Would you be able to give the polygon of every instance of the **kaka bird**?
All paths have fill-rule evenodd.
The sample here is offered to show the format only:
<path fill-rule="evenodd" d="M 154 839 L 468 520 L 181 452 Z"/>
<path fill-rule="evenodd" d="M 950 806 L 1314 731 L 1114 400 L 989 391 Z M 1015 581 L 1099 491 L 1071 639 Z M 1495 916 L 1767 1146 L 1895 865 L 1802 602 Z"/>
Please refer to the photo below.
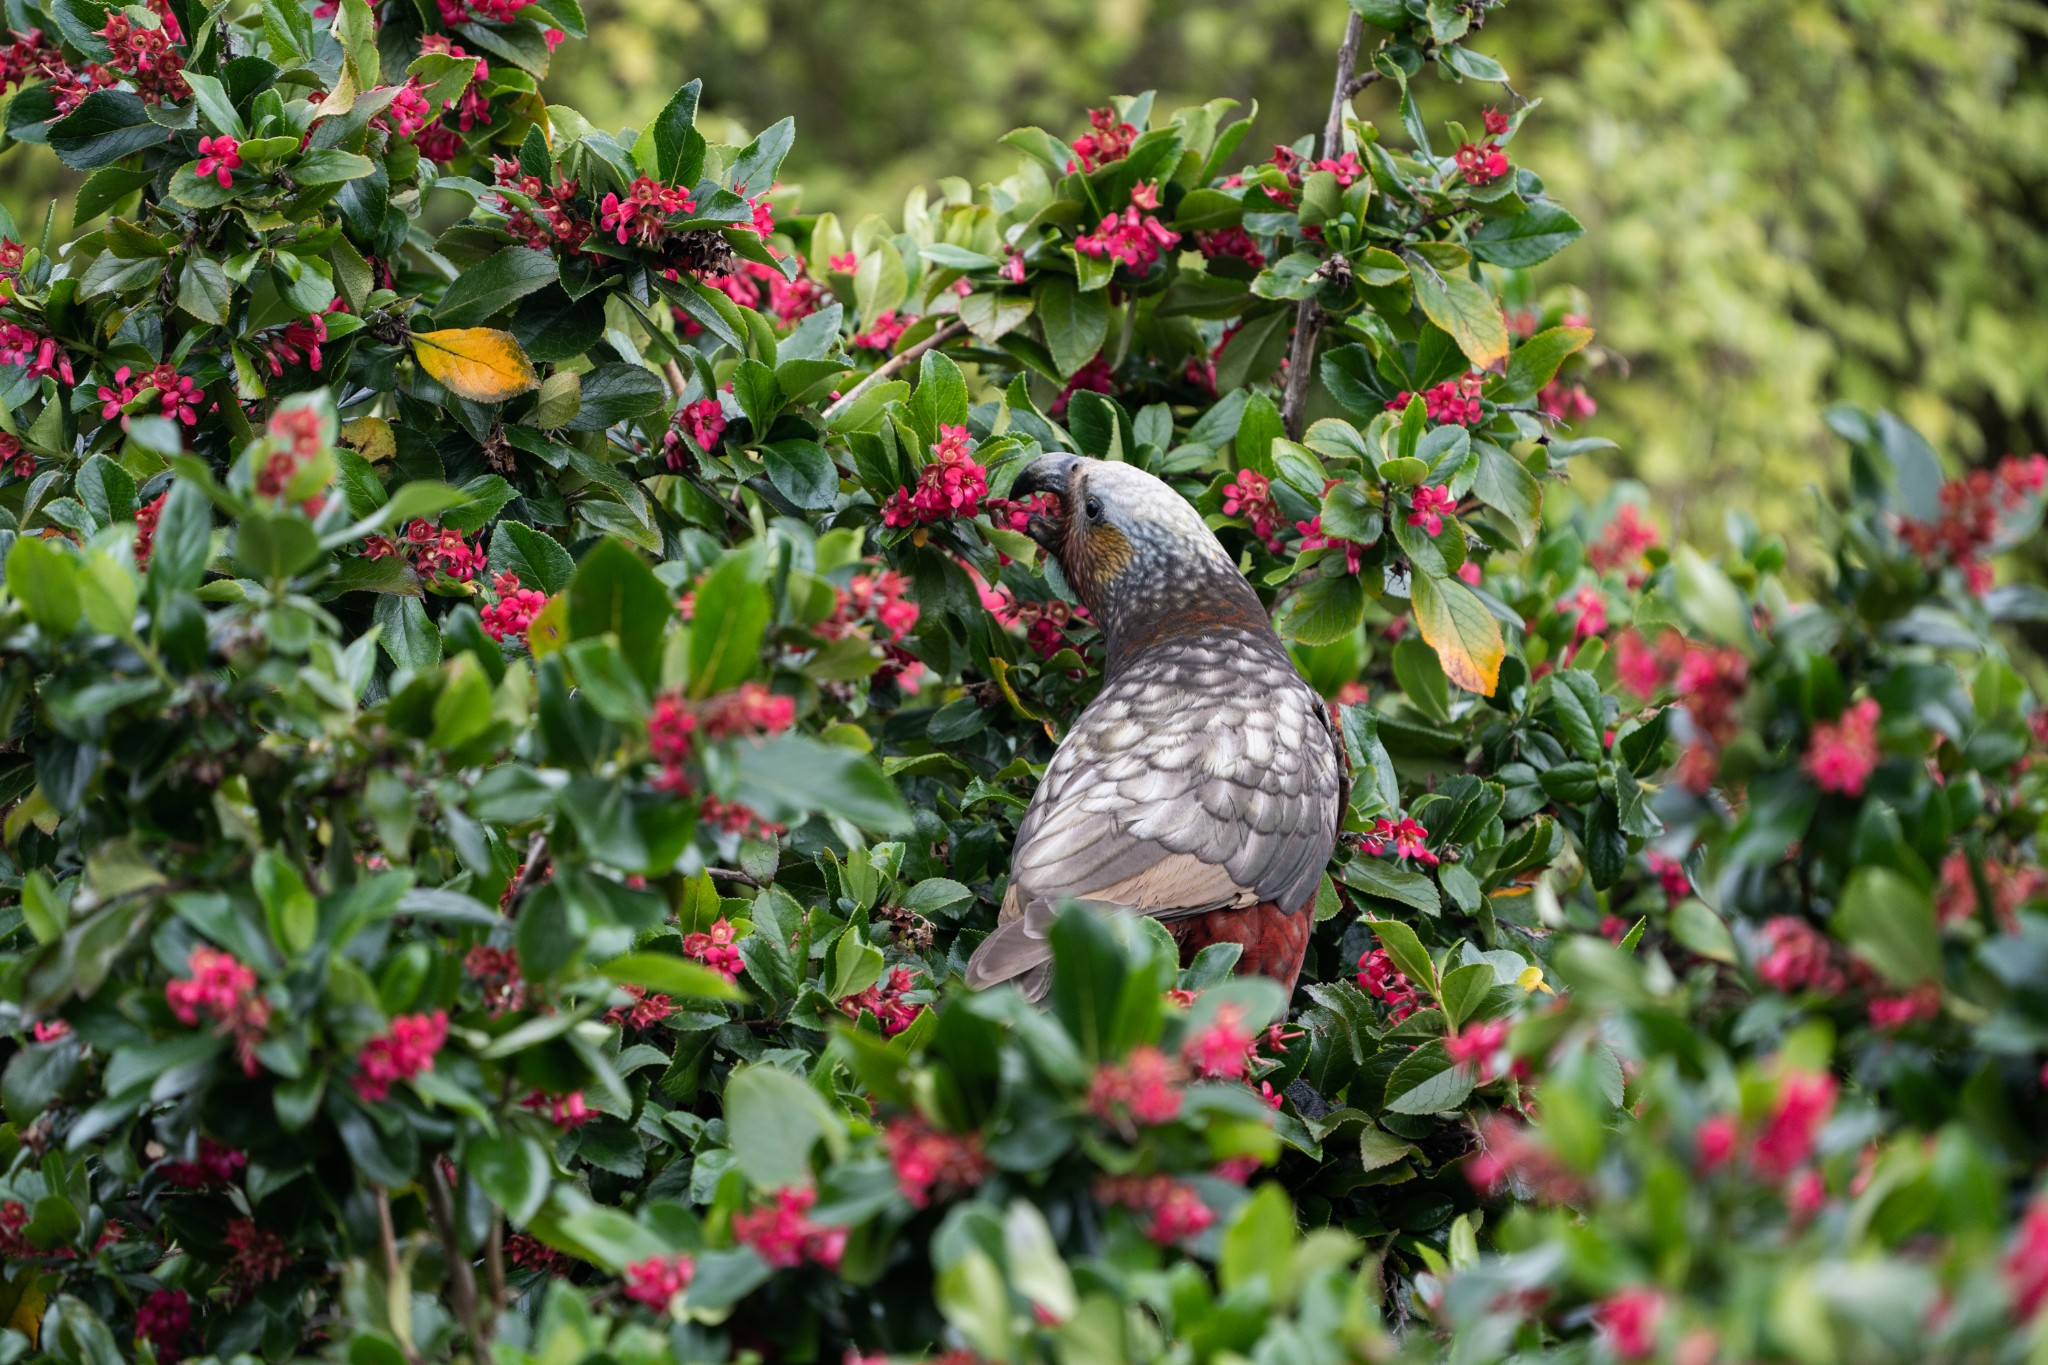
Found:
<path fill-rule="evenodd" d="M 1104 684 L 1059 745 L 1019 827 L 998 927 L 973 953 L 965 977 L 975 990 L 1014 980 L 1034 1000 L 1044 998 L 1050 965 L 1048 931 L 1059 905 L 1068 899 L 1160 919 L 1178 941 L 1184 962 L 1209 943 L 1243 944 L 1237 971 L 1270 976 L 1290 992 L 1302 966 L 1313 920 L 1311 905 L 1336 839 L 1344 800 L 1339 751 L 1325 704 L 1294 667 L 1253 590 L 1197 511 L 1163 481 L 1133 466 L 1058 453 L 1039 456 L 1017 476 L 1012 495 L 1052 494 L 1058 505 L 1053 516 L 1033 516 L 1028 532 L 1052 555 L 1106 637 Z"/>

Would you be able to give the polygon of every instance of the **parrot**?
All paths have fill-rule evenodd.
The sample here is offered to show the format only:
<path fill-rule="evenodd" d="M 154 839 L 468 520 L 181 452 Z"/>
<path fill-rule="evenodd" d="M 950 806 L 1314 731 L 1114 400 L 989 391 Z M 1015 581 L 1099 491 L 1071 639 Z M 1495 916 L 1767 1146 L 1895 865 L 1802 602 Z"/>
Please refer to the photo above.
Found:
<path fill-rule="evenodd" d="M 1269 976 L 1291 995 L 1306 954 L 1317 890 L 1339 835 L 1345 800 L 1341 747 L 1324 700 L 1300 674 L 1252 587 L 1195 508 L 1163 481 L 1134 465 L 1059 452 L 1040 455 L 1017 474 L 1011 497 L 1051 496 L 1053 512 L 1032 515 L 1025 532 L 1046 550 L 1104 635 L 1103 686 L 1062 738 L 1022 818 L 996 928 L 972 953 L 964 978 L 974 990 L 1012 981 L 1034 1002 L 1049 988 L 1051 922 L 1066 901 L 1160 919 L 1177 941 L 1184 965 L 1210 943 L 1241 944 L 1237 973 Z"/>

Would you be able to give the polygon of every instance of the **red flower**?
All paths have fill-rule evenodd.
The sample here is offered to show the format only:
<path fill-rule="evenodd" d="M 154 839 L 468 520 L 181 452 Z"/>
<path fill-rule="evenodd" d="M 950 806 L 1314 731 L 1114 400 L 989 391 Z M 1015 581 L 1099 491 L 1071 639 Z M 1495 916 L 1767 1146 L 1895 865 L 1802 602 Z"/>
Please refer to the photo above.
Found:
<path fill-rule="evenodd" d="M 194 172 L 198 179 L 214 178 L 222 189 L 232 188 L 232 172 L 240 167 L 239 142 L 233 137 L 222 135 L 214 138 L 201 137 L 198 144 L 199 157 Z"/>
<path fill-rule="evenodd" d="M 749 680 L 735 689 L 710 698 L 698 706 L 698 719 L 708 739 L 757 738 L 786 731 L 795 721 L 795 703 L 793 698 L 773 693 L 763 683 Z"/>
<path fill-rule="evenodd" d="M 152 1345 L 160 1365 L 173 1365 L 183 1355 L 183 1339 L 191 1327 L 192 1311 L 190 1297 L 182 1290 L 156 1290 L 149 1294 L 137 1309 L 136 1338 Z"/>
<path fill-rule="evenodd" d="M 899 967 L 892 970 L 884 980 L 862 992 L 848 996 L 839 1001 L 839 1009 L 850 1018 L 858 1019 L 862 1012 L 871 1014 L 877 1019 L 885 1036 L 894 1036 L 910 1026 L 921 1008 L 907 999 L 908 994 L 917 988 L 915 979 L 909 969 Z"/>
<path fill-rule="evenodd" d="M 769 1264 L 778 1268 L 795 1268 L 807 1260 L 835 1271 L 845 1248 L 847 1228 L 820 1226 L 806 1216 L 817 1200 L 815 1191 L 807 1187 L 785 1187 L 775 1192 L 773 1207 L 735 1213 L 732 1219 L 733 1236 L 742 1244 L 752 1246 Z"/>
<path fill-rule="evenodd" d="M 1447 1053 L 1455 1065 L 1476 1065 L 1481 1082 L 1490 1079 L 1492 1074 L 1492 1060 L 1505 1043 L 1509 1027 L 1505 1020 L 1491 1020 L 1475 1024 L 1461 1031 L 1448 1033 L 1444 1040 Z"/>
<path fill-rule="evenodd" d="M 493 1019 L 523 1007 L 526 999 L 526 984 L 522 977 L 516 949 L 478 945 L 470 949 L 464 959 L 465 971 L 482 991 L 486 1007 Z M 508 897 L 512 886 L 517 884 L 518 877 L 515 873 L 507 888 Z"/>
<path fill-rule="evenodd" d="M 1395 857 L 1410 857 L 1433 867 L 1440 862 L 1439 857 L 1428 849 L 1425 842 L 1429 837 L 1429 830 L 1411 817 L 1405 817 L 1397 823 L 1385 817 L 1376 819 L 1374 832 L 1363 836 L 1362 842 L 1367 852 L 1384 854 L 1390 841 Z"/>
<path fill-rule="evenodd" d="M 500 600 L 483 608 L 480 613 L 484 630 L 495 641 L 523 639 L 534 620 L 547 605 L 548 597 L 538 590 L 523 588 L 517 575 L 508 573 L 494 576 L 493 587 Z"/>
<path fill-rule="evenodd" d="M 1243 1025 L 1242 1007 L 1227 1002 L 1219 1005 L 1211 1025 L 1184 1044 L 1183 1056 L 1202 1077 L 1209 1079 L 1243 1079 L 1248 1072 L 1255 1035 Z"/>
<path fill-rule="evenodd" d="M 1786 994 L 1811 991 L 1824 995 L 1834 995 L 1846 986 L 1846 978 L 1834 960 L 1832 945 L 1805 920 L 1791 916 L 1779 916 L 1766 922 L 1762 930 L 1766 946 L 1757 965 L 1758 976 L 1774 989 Z"/>
<path fill-rule="evenodd" d="M 1823 791 L 1860 797 L 1867 779 L 1881 760 L 1875 732 L 1882 713 L 1877 700 L 1865 698 L 1851 704 L 1834 723 L 1815 723 L 1802 766 Z"/>
<path fill-rule="evenodd" d="M 1649 1358 L 1656 1350 L 1656 1338 L 1664 1307 L 1663 1296 L 1657 1291 L 1644 1287 L 1635 1287 L 1618 1292 L 1599 1303 L 1592 1318 L 1609 1348 L 1620 1361 L 1635 1361 Z"/>
<path fill-rule="evenodd" d="M 623 199 L 615 192 L 606 194 L 600 204 L 599 228 L 623 245 L 636 238 L 642 246 L 653 247 L 666 232 L 668 218 L 693 212 L 696 207 L 688 190 L 665 186 L 647 176 L 640 176 L 632 183 Z"/>
<path fill-rule="evenodd" d="M 268 1001 L 256 994 L 257 974 L 231 955 L 202 945 L 194 948 L 187 961 L 188 978 L 168 982 L 164 994 L 174 1016 L 188 1027 L 199 1023 L 202 1012 L 217 1024 L 216 1032 L 234 1039 L 235 1051 L 246 1075 L 254 1076 L 259 1068 L 254 1050 L 262 1040 L 270 1020 L 271 1007 Z"/>
<path fill-rule="evenodd" d="M 447 1012 L 438 1010 L 431 1015 L 420 1013 L 394 1017 L 388 1032 L 366 1042 L 358 1057 L 354 1086 L 360 1096 L 371 1103 L 385 1100 L 393 1082 L 411 1079 L 432 1069 L 435 1056 L 448 1037 Z"/>
<path fill-rule="evenodd" d="M 1575 644 L 1604 633 L 1608 626 L 1606 601 L 1595 587 L 1583 586 L 1557 604 L 1560 615 L 1576 615 L 1572 638 Z"/>
<path fill-rule="evenodd" d="M 1484 417 L 1480 395 L 1485 376 L 1476 372 L 1469 372 L 1460 379 L 1443 381 L 1422 393 L 1429 421 L 1470 426 L 1480 425 Z M 1387 412 L 1404 413 L 1414 397 L 1409 391 L 1402 391 L 1385 405 Z"/>
<path fill-rule="evenodd" d="M 1421 526 L 1432 539 L 1442 532 L 1444 515 L 1455 513 L 1456 499 L 1447 489 L 1439 486 L 1426 486 L 1415 489 L 1410 496 L 1411 510 L 1406 520 L 1409 526 Z"/>
<path fill-rule="evenodd" d="M 48 1045 L 70 1035 L 72 1030 L 68 1022 L 61 1019 L 46 1021 L 39 1020 L 32 1023 L 31 1030 L 35 1043 Z"/>
<path fill-rule="evenodd" d="M 1370 995 L 1388 1004 L 1391 1022 L 1398 1023 L 1414 1013 L 1420 1004 L 1419 994 L 1410 981 L 1395 966 L 1389 954 L 1383 949 L 1373 949 L 1360 958 L 1356 984 Z"/>
<path fill-rule="evenodd" d="M 581 1090 L 558 1096 L 535 1092 L 522 1100 L 522 1107 L 542 1111 L 555 1126 L 565 1131 L 573 1130 L 597 1117 L 597 1112 L 589 1108 Z"/>
<path fill-rule="evenodd" d="M 529 1234 L 515 1231 L 506 1238 L 505 1249 L 508 1257 L 515 1267 L 554 1276 L 566 1275 L 572 1266 L 570 1260 L 565 1254 L 547 1246 Z"/>
<path fill-rule="evenodd" d="M 1078 237 L 1074 246 L 1081 254 L 1120 261 L 1135 273 L 1143 274 L 1159 261 L 1163 252 L 1179 245 L 1180 235 L 1134 205 L 1125 209 L 1121 215 L 1111 214 L 1102 219 L 1095 231 Z"/>
<path fill-rule="evenodd" d="M 896 1175 L 899 1190 L 918 1208 L 927 1207 L 935 1190 L 944 1195 L 960 1193 L 980 1185 L 992 1169 L 982 1151 L 979 1136 L 972 1134 L 962 1136 L 939 1132 L 915 1117 L 891 1120 L 885 1128 L 883 1141 Z"/>
<path fill-rule="evenodd" d="M 1489 106 L 1483 110 L 1482 117 L 1485 130 L 1489 137 L 1498 137 L 1506 133 L 1511 125 L 1509 116 Z"/>
<path fill-rule="evenodd" d="M 917 489 L 898 488 L 883 507 L 883 525 L 894 528 L 933 524 L 942 520 L 972 518 L 981 512 L 981 499 L 987 495 L 987 470 L 972 458 L 970 438 L 964 426 L 943 426 L 930 462 L 920 471 Z"/>
<path fill-rule="evenodd" d="M 725 918 L 721 917 L 713 924 L 708 932 L 699 932 L 686 935 L 683 944 L 684 955 L 719 973 L 729 981 L 737 981 L 744 965 L 743 959 L 735 946 L 735 929 Z"/>
<path fill-rule="evenodd" d="M 873 350 L 885 353 L 891 351 L 902 334 L 914 319 L 907 317 L 900 318 L 895 310 L 887 310 L 877 315 L 871 327 L 867 331 L 855 333 L 850 340 L 852 348 Z"/>
<path fill-rule="evenodd" d="M 671 1301 L 688 1287 L 694 1277 L 694 1261 L 687 1254 L 677 1253 L 672 1255 L 651 1257 L 626 1265 L 624 1293 L 626 1297 L 658 1312 L 666 1312 Z"/>
<path fill-rule="evenodd" d="M 1182 1100 L 1179 1072 L 1173 1061 L 1157 1048 L 1143 1044 L 1134 1049 L 1125 1064 L 1102 1063 L 1091 1083 L 1087 1101 L 1092 1114 L 1121 1128 L 1132 1122 L 1150 1127 L 1170 1123 L 1179 1116 Z"/>
<path fill-rule="evenodd" d="M 1100 1176 L 1095 1183 L 1096 1198 L 1101 1202 L 1131 1209 L 1147 1217 L 1146 1236 L 1158 1245 L 1169 1246 L 1197 1235 L 1214 1223 L 1215 1216 L 1192 1187 L 1182 1184 L 1163 1174 L 1145 1176 Z"/>
<path fill-rule="evenodd" d="M 1249 469 L 1240 469 L 1223 491 L 1222 511 L 1228 516 L 1242 516 L 1248 520 L 1254 533 L 1271 553 L 1279 554 L 1282 547 L 1280 531 L 1280 509 L 1271 494 L 1269 481 L 1263 476 Z M 1315 520 L 1316 534 L 1320 535 L 1319 517 Z"/>
<path fill-rule="evenodd" d="M 632 1000 L 633 1004 L 611 1008 L 605 1016 L 607 1021 L 623 1028 L 642 1030 L 650 1029 L 676 1011 L 672 998 L 668 994 L 651 992 L 647 987 L 630 983 L 622 983 L 618 988 Z"/>
<path fill-rule="evenodd" d="M 1233 257 L 1241 260 L 1255 270 L 1265 267 L 1267 258 L 1247 231 L 1239 225 L 1211 231 L 1196 231 L 1193 239 L 1196 247 L 1206 259 L 1213 260 L 1225 257 Z"/>
<path fill-rule="evenodd" d="M 2030 1322 L 2048 1298 L 2048 1200 L 2038 1197 L 2027 1208 L 2003 1264 L 2003 1271 L 2014 1302 L 2016 1320 Z"/>
<path fill-rule="evenodd" d="M 1873 996 L 1866 1002 L 1871 1027 L 1880 1031 L 1895 1031 L 1919 1022 L 1931 1021 L 1939 1016 L 1941 1007 L 1941 992 L 1933 983 L 1923 983 L 1898 996 Z"/>
<path fill-rule="evenodd" d="M 202 1135 L 196 1157 L 193 1161 L 165 1160 L 156 1169 L 173 1188 L 189 1190 L 219 1189 L 230 1186 L 248 1161 L 244 1152 Z"/>
<path fill-rule="evenodd" d="M 1126 156 L 1137 135 L 1137 128 L 1121 120 L 1112 107 L 1089 110 L 1090 124 L 1094 131 L 1077 137 L 1072 144 L 1077 158 L 1068 160 L 1065 169 L 1071 173 L 1078 169 L 1085 172 Z"/>
<path fill-rule="evenodd" d="M 1735 1153 L 1740 1131 L 1738 1122 L 1732 1115 L 1718 1114 L 1705 1119 L 1695 1132 L 1695 1167 L 1701 1174 L 1709 1173 L 1725 1164 Z"/>
<path fill-rule="evenodd" d="M 1753 1161 L 1759 1173 L 1768 1179 L 1785 1179 L 1812 1156 L 1819 1129 L 1832 1113 L 1837 1091 L 1836 1081 L 1825 1073 L 1788 1072 L 1780 1082 L 1776 1106 L 1758 1135 L 1753 1150 Z"/>
<path fill-rule="evenodd" d="M 237 1281 L 244 1285 L 254 1285 L 276 1279 L 290 1266 L 294 1258 L 280 1234 L 273 1229 L 259 1228 L 248 1216 L 229 1219 L 224 1232 L 224 1240 L 235 1251 L 230 1270 Z"/>
<path fill-rule="evenodd" d="M 1455 162 L 1469 184 L 1483 186 L 1507 174 L 1509 168 L 1507 157 L 1497 143 L 1489 141 L 1479 144 L 1468 143 L 1461 145 L 1455 156 Z"/>

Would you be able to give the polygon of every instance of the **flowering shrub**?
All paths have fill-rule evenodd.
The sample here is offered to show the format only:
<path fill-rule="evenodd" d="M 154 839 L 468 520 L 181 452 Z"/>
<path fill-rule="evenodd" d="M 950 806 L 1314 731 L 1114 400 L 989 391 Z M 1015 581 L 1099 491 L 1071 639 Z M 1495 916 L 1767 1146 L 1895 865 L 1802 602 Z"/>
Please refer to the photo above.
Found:
<path fill-rule="evenodd" d="M 1356 0 L 1324 133 L 1254 154 L 1227 100 L 1167 113 L 1146 94 L 1094 110 L 1073 139 L 1023 128 L 1007 181 L 912 198 L 900 226 L 805 213 L 775 177 L 793 129 L 715 146 L 696 128 L 693 84 L 636 130 L 603 131 L 537 93 L 576 6 L 262 4 L 239 15 L 64 3 L 9 10 L 7 131 L 84 173 L 68 245 L 0 220 L 0 697 L 0 1049 L 0 1359 L 618 1360 L 1645 1358 L 1826 1360 L 2010 1353 L 2048 1293 L 2048 1209 L 2031 1191 L 2044 1080 L 2037 752 L 2048 734 L 2004 627 L 2048 616 L 2048 597 L 1992 566 L 2039 525 L 2044 461 L 1948 478 L 1929 446 L 1889 414 L 1836 413 L 1851 463 L 1807 569 L 1743 526 L 1719 559 L 1667 545 L 1640 506 L 1573 507 L 1562 477 L 1587 454 L 1583 305 L 1526 277 L 1581 230 L 1511 153 L 1527 105 L 1489 104 L 1477 132 L 1423 117 L 1435 81 L 1504 87 L 1505 70 L 1466 43 L 1489 8 Z M 1027 537 L 1016 472 L 1056 448 L 1142 465 L 1192 501 L 1259 588 L 1344 737 L 1350 802 L 1295 999 L 1214 945 L 1185 963 L 1156 922 L 1060 915 L 1047 1010 L 955 980 L 1001 903 L 1013 829 L 1060 732 L 1099 683 L 1099 634 Z M 1402 91 L 1399 129 L 1360 124 L 1348 96 L 1381 81 Z"/>

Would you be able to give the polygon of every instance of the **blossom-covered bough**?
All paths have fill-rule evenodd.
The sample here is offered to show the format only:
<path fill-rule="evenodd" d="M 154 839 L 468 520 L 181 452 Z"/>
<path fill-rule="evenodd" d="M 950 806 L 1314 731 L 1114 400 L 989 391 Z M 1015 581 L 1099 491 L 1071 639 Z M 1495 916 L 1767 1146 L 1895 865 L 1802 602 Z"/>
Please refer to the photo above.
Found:
<path fill-rule="evenodd" d="M 2048 613 L 2038 587 L 1999 579 L 1996 556 L 2039 526 L 2042 458 L 1955 475 L 1895 416 L 1838 410 L 1847 470 L 1810 543 L 1786 547 L 1737 520 L 1718 553 L 1673 544 L 1626 485 L 1595 506 L 1568 485 L 1608 362 L 1583 295 L 1530 276 L 1582 232 L 1515 143 L 1536 107 L 1476 41 L 1495 5 L 1352 0 L 1326 128 L 1257 131 L 1227 100 L 1170 111 L 1145 94 L 1010 136 L 1012 176 L 914 193 L 899 222 L 841 223 L 777 181 L 791 126 L 727 147 L 700 132 L 694 82 L 637 128 L 603 130 L 540 95 L 552 52 L 584 29 L 575 3 L 47 3 L 7 9 L 5 131 L 80 173 L 72 238 L 0 218 L 0 1362 L 155 1360 L 1267 1359 L 2001 1359 L 2035 1349 L 2048 1275 L 2048 1207 L 2032 1201 L 2047 1110 L 2037 669 L 2009 632 Z M 1350 800 L 1296 997 L 1141 925 L 1062 915 L 1047 1009 L 955 983 L 1002 899 L 1015 823 L 1062 729 L 1099 684 L 1100 634 L 1032 543 L 1016 471 L 1052 449 L 1135 463 L 1173 483 L 1240 559 L 1345 739 Z"/>

